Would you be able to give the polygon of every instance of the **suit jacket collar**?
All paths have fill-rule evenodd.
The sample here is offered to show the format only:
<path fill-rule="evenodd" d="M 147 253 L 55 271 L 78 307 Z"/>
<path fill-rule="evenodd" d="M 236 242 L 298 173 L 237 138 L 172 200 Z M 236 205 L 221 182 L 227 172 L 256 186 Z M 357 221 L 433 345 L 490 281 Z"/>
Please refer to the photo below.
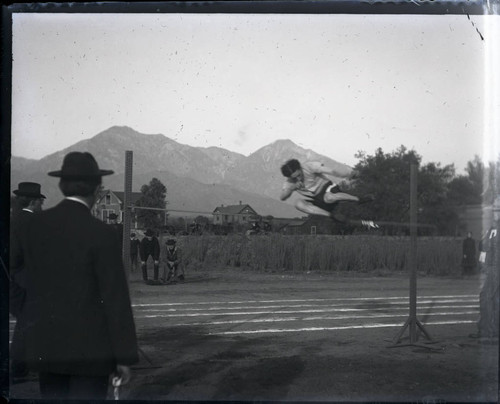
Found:
<path fill-rule="evenodd" d="M 58 206 L 85 211 L 89 213 L 90 213 L 90 210 L 87 205 L 82 202 L 71 199 L 69 199 L 65 198 L 64 200 L 60 202 Z"/>
<path fill-rule="evenodd" d="M 65 198 L 67 200 L 75 201 L 76 202 L 84 205 L 85 206 L 90 210 L 91 208 L 87 203 L 87 202 L 82 199 L 78 197 L 72 196 L 70 196 Z"/>

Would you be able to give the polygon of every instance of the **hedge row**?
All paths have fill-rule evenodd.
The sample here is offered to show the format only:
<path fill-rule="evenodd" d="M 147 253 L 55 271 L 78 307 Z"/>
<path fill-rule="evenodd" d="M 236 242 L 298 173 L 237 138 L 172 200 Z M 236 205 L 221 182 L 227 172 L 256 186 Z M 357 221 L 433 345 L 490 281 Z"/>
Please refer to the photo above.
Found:
<path fill-rule="evenodd" d="M 202 267 L 242 267 L 262 271 L 350 271 L 367 272 L 379 270 L 398 271 L 405 271 L 409 269 L 410 249 L 410 237 L 370 236 L 285 236 L 277 234 L 265 236 L 247 236 L 237 234 L 225 236 L 188 236 L 180 238 L 178 244 L 182 249 L 183 263 L 186 268 L 196 269 Z M 417 270 L 428 274 L 439 275 L 455 275 L 460 273 L 462 240 L 457 238 L 431 237 L 419 237 L 417 244 Z"/>

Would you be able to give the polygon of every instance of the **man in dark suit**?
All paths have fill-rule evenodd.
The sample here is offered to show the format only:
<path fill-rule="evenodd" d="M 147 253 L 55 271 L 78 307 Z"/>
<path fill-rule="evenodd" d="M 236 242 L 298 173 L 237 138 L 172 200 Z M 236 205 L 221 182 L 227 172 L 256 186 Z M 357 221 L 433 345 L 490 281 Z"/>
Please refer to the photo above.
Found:
<path fill-rule="evenodd" d="M 14 382 L 27 376 L 29 372 L 28 366 L 25 361 L 24 324 L 22 312 L 25 299 L 25 273 L 21 262 L 17 268 L 11 268 L 10 276 L 9 311 L 16 319 L 10 350 L 11 364 L 11 375 Z M 44 199 L 46 198 L 41 192 L 41 188 L 40 184 L 32 182 L 22 182 L 18 184 L 18 189 L 14 190 L 14 197 L 10 222 L 10 237 L 11 243 L 16 243 L 25 230 L 26 225 L 32 217 L 33 213 L 41 211 Z"/>
<path fill-rule="evenodd" d="M 472 275 L 474 274 L 477 262 L 476 257 L 476 241 L 472 236 L 472 232 L 469 231 L 466 238 L 463 240 L 462 247 L 462 255 L 463 253 L 462 262 L 462 267 L 463 271 L 462 272 L 463 275 Z"/>
<path fill-rule="evenodd" d="M 48 173 L 60 179 L 58 186 L 66 198 L 56 206 L 33 216 L 19 242 L 13 246 L 13 266 L 24 260 L 26 271 L 26 300 L 24 309 L 27 321 L 26 334 L 26 358 L 30 368 L 38 371 L 41 395 L 45 399 L 106 399 L 110 374 L 122 379 L 121 384 L 127 383 L 130 378 L 130 366 L 138 361 L 138 347 L 127 282 L 122 262 L 120 245 L 113 229 L 92 216 L 90 211 L 100 190 L 102 176 L 112 174 L 111 170 L 101 170 L 91 153 L 71 152 L 65 156 L 61 170 Z"/>
<path fill-rule="evenodd" d="M 140 243 L 140 240 L 136 238 L 136 234 L 131 232 L 130 237 L 130 251 L 131 267 L 132 271 L 136 271 L 137 270 L 138 262 L 138 255 Z"/>
<path fill-rule="evenodd" d="M 141 261 L 141 266 L 143 274 L 143 279 L 147 284 L 148 280 L 147 263 L 150 256 L 152 257 L 154 266 L 154 282 L 158 282 L 159 270 L 160 246 L 157 238 L 154 233 L 151 229 L 147 229 L 145 233 L 145 237 L 141 241 L 139 248 L 140 255 Z"/>
<path fill-rule="evenodd" d="M 115 213 L 111 213 L 108 217 L 109 221 L 109 225 L 115 229 L 120 245 L 122 244 L 123 232 L 123 224 L 119 223 L 118 222 L 118 215 Z"/>

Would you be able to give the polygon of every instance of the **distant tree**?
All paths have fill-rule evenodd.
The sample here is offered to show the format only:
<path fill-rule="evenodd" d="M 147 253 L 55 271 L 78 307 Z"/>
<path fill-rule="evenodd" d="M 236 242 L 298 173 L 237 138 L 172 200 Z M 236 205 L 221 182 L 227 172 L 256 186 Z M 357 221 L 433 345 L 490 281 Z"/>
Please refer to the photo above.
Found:
<path fill-rule="evenodd" d="M 196 217 L 195 220 L 196 223 L 202 225 L 208 225 L 210 223 L 210 219 L 208 217 L 201 215 L 200 215 Z"/>
<path fill-rule="evenodd" d="M 487 170 L 484 164 L 480 158 L 476 155 L 473 160 L 467 163 L 466 171 L 468 175 L 468 178 L 472 185 L 472 196 L 479 204 L 481 201 L 481 196 L 485 187 L 484 186 L 486 180 L 486 176 Z"/>
<path fill-rule="evenodd" d="M 451 235 L 455 234 L 459 222 L 459 218 L 456 206 L 448 197 L 449 184 L 453 179 L 455 175 L 454 165 L 448 165 L 441 167 L 439 163 L 429 163 L 420 168 L 417 181 L 418 185 L 418 221 L 436 226 L 440 234 L 447 234 Z"/>
<path fill-rule="evenodd" d="M 382 149 L 378 148 L 373 156 L 359 153 L 355 156 L 360 160 L 354 167 L 353 180 L 350 186 L 354 194 L 359 195 L 373 194 L 376 200 L 366 205 L 357 206 L 353 204 L 344 204 L 343 208 L 347 210 L 349 214 L 381 221 L 404 222 L 409 221 L 409 201 L 410 163 L 420 164 L 421 157 L 413 151 L 408 151 L 404 146 L 400 146 L 397 150 L 391 153 L 384 153 Z"/>
<path fill-rule="evenodd" d="M 157 178 L 153 178 L 148 185 L 147 183 L 141 187 L 141 196 L 136 203 L 136 207 L 143 207 L 165 209 L 166 205 L 166 197 L 167 189 Z M 144 228 L 151 228 L 156 229 L 160 228 L 164 225 L 166 212 L 157 210 L 137 209 L 137 219 L 140 226 Z"/>
<path fill-rule="evenodd" d="M 169 218 L 168 221 L 169 225 L 174 229 L 176 234 L 180 232 L 185 232 L 187 229 L 187 225 L 186 220 L 182 217 L 177 217 L 173 218 Z"/>
<path fill-rule="evenodd" d="M 486 169 L 483 163 L 477 155 L 473 160 L 468 162 L 466 169 L 467 175 L 460 175 L 455 177 L 449 184 L 448 195 L 450 202 L 459 205 L 478 204 L 482 203 L 483 185 L 486 180 Z"/>
<path fill-rule="evenodd" d="M 439 163 L 430 163 L 421 166 L 421 157 L 415 151 L 406 149 L 403 145 L 391 153 L 384 153 L 380 147 L 373 156 L 359 153 L 355 156 L 360 159 L 354 168 L 353 179 L 348 187 L 353 194 L 360 195 L 371 194 L 375 195 L 375 201 L 364 205 L 344 204 L 343 208 L 349 215 L 396 223 L 407 223 L 410 219 L 410 167 L 412 163 L 418 164 L 417 188 L 418 210 L 418 222 L 436 225 L 440 233 L 445 234 L 452 232 L 455 228 L 458 217 L 454 207 L 449 202 L 447 196 L 448 185 L 454 176 L 454 169 L 453 164 L 441 167 Z M 387 232 L 398 231 L 389 227 Z"/>
<path fill-rule="evenodd" d="M 485 173 L 485 188 L 483 192 L 483 199 L 485 204 L 492 204 L 494 200 L 500 193 L 500 155 L 496 162 L 490 162 L 488 168 Z"/>
<path fill-rule="evenodd" d="M 475 158 L 467 163 L 466 171 L 467 175 L 461 175 L 454 178 L 449 185 L 449 197 L 452 202 L 457 205 L 478 204 L 484 203 L 488 205 L 493 203 L 495 195 L 499 193 L 500 189 L 500 157 L 498 162 L 491 162 L 486 166 L 477 155 Z"/>

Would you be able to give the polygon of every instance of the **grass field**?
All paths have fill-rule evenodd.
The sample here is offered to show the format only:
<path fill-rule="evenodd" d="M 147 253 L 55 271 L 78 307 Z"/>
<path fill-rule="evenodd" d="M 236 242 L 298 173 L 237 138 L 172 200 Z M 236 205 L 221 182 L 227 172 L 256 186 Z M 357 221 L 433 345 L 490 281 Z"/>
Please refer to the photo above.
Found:
<path fill-rule="evenodd" d="M 396 348 L 394 339 L 408 317 L 408 278 L 406 273 L 395 272 L 380 276 L 360 272 L 261 272 L 239 267 L 201 267 L 186 269 L 186 283 L 162 286 L 149 286 L 142 283 L 138 273 L 131 274 L 131 294 L 142 360 L 134 367 L 134 377 L 130 384 L 122 388 L 121 397 L 125 399 L 150 400 L 283 401 L 347 401 L 498 402 L 498 342 L 468 338 L 475 331 L 478 312 L 479 277 L 461 278 L 450 276 L 421 276 L 418 281 L 418 317 L 432 338 L 431 344 L 421 334 L 418 346 L 407 346 L 408 332 L 404 333 Z M 36 380 L 12 386 L 11 397 L 36 398 L 38 393 Z"/>

